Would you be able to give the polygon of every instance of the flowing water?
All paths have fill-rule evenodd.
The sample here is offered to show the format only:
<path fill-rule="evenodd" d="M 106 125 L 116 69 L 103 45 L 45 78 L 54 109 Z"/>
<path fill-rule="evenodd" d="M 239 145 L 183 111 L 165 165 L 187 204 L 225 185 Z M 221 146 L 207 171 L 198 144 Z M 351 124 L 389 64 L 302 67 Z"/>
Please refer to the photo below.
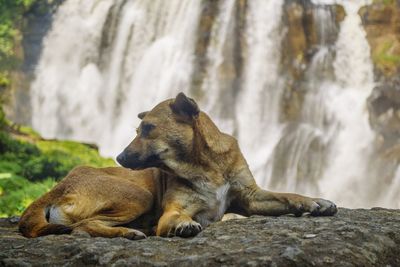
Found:
<path fill-rule="evenodd" d="M 45 137 L 65 138 L 98 143 L 103 155 L 116 155 L 134 134 L 134 130 L 139 122 L 135 114 L 150 109 L 154 104 L 188 89 L 191 75 L 195 37 L 200 11 L 200 2 L 188 0 L 157 1 L 69 0 L 62 5 L 56 15 L 52 29 L 44 43 L 44 51 L 37 70 L 37 77 L 32 86 L 33 126 Z"/>
<path fill-rule="evenodd" d="M 374 156 L 373 145 L 375 135 L 369 126 L 366 100 L 374 86 L 372 66 L 369 47 L 357 12 L 364 1 L 341 1 L 346 11 L 346 16 L 339 26 L 335 24 L 335 16 L 326 4 L 333 1 L 314 0 L 313 14 L 317 27 L 318 43 L 310 63 L 306 68 L 303 86 L 306 90 L 298 121 L 286 121 L 282 115 L 282 104 L 285 93 L 286 75 L 281 66 L 282 44 L 286 31 L 283 20 L 283 0 L 270 1 L 258 0 L 248 1 L 241 25 L 237 14 L 240 10 L 239 1 L 231 0 L 218 1 L 218 11 L 209 32 L 210 38 L 204 56 L 204 76 L 200 86 L 194 86 L 193 79 L 197 57 L 196 50 L 201 19 L 205 9 L 200 1 L 187 0 L 155 1 L 137 0 L 66 0 L 57 12 L 52 28 L 44 43 L 44 48 L 31 89 L 34 128 L 47 138 L 65 138 L 98 144 L 103 155 L 116 156 L 132 138 L 139 121 L 135 114 L 149 109 L 161 100 L 174 97 L 179 91 L 195 94 L 202 109 L 210 114 L 221 129 L 236 136 L 243 152 L 259 184 L 264 188 L 317 195 L 332 199 L 340 205 L 351 207 L 367 207 L 377 205 L 400 208 L 400 203 L 395 199 L 399 190 L 393 189 L 386 195 L 379 194 L 387 187 L 378 188 L 379 174 L 368 169 Z M 398 169 L 388 186 L 398 188 L 400 177 Z M 337 40 L 332 44 L 328 38 L 339 31 Z M 373 197 L 368 193 L 376 189 L 380 191 Z M 244 24 L 239 35 L 237 29 Z"/>

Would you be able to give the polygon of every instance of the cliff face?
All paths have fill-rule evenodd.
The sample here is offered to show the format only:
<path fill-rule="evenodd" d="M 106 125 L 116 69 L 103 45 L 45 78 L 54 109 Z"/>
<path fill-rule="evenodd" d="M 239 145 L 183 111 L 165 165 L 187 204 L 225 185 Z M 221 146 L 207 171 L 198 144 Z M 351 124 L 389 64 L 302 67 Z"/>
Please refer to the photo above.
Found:
<path fill-rule="evenodd" d="M 378 147 L 389 159 L 399 163 L 400 159 L 400 84 L 399 78 L 400 70 L 400 1 L 388 1 L 376 0 L 370 5 L 363 7 L 359 12 L 367 35 L 367 39 L 371 48 L 371 57 L 373 61 L 375 70 L 375 79 L 377 84 L 368 100 L 368 107 L 370 118 L 370 123 L 372 127 L 379 136 L 379 143 Z"/>
<path fill-rule="evenodd" d="M 400 60 L 400 1 L 388 1 L 376 0 L 370 5 L 363 7 L 359 12 L 365 29 L 367 34 L 367 39 L 371 48 L 371 56 L 374 63 L 377 78 L 384 80 L 390 77 L 393 77 L 399 74 Z"/>
<path fill-rule="evenodd" d="M 344 19 L 345 13 L 343 7 L 339 5 L 315 5 L 311 1 L 295 0 L 286 0 L 283 9 L 283 30 L 284 34 L 282 43 L 283 45 L 281 56 L 281 67 L 286 79 L 286 84 L 285 97 L 283 103 L 283 113 L 286 119 L 293 121 L 297 120 L 300 114 L 305 95 L 309 89 L 307 73 L 310 69 L 313 59 L 321 46 L 325 47 L 332 50 L 337 40 L 339 31 L 340 23 Z M 333 75 L 333 67 L 328 67 L 323 74 L 325 79 Z M 312 75 L 318 75 L 314 71 Z M 326 59 L 331 61 L 331 58 Z"/>
<path fill-rule="evenodd" d="M 357 210 L 341 209 L 335 217 L 265 217 L 257 216 L 243 219 L 214 223 L 197 236 L 189 239 L 151 237 L 137 242 L 121 238 L 108 239 L 104 238 L 92 238 L 66 235 L 41 237 L 34 239 L 26 239 L 16 232 L 16 219 L 1 219 L 0 224 L 0 266 L 86 266 L 133 266 L 229 266 L 233 265 L 250 266 L 400 266 L 400 233 L 397 228 L 400 223 L 400 210 L 377 209 L 368 210 Z"/>

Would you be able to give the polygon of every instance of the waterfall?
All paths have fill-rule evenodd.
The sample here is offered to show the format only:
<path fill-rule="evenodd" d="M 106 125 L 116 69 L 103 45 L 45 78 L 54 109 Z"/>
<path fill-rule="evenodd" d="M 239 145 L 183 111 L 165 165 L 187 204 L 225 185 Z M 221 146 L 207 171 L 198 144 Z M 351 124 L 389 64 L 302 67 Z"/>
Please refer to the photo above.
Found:
<path fill-rule="evenodd" d="M 106 155 L 115 155 L 125 146 L 132 137 L 139 122 L 135 115 L 151 108 L 163 99 L 174 97 L 180 91 L 185 91 L 189 84 L 191 76 L 195 37 L 200 11 L 200 2 L 188 0 L 156 1 L 68 0 L 59 8 L 51 31 L 44 43 L 44 50 L 36 74 L 36 79 L 32 86 L 33 126 L 46 138 L 66 138 L 99 144 L 101 152 Z"/>
<path fill-rule="evenodd" d="M 374 135 L 369 125 L 366 107 L 366 101 L 374 86 L 373 79 L 373 67 L 370 58 L 370 50 L 363 31 L 360 18 L 357 13 L 360 6 L 349 2 L 344 5 L 347 15 L 342 23 L 336 47 L 337 54 L 334 65 L 337 84 L 330 85 L 331 95 L 328 108 L 335 117 L 338 131 L 333 141 L 328 159 L 327 169 L 321 182 L 321 192 L 329 197 L 342 195 L 343 202 L 356 206 L 365 205 L 366 197 L 362 196 L 366 190 L 369 178 L 367 166 L 373 145 Z M 350 41 L 360 49 L 354 49 L 349 45 Z"/>
<path fill-rule="evenodd" d="M 148 110 L 164 99 L 174 97 L 179 91 L 194 94 L 202 109 L 208 113 L 222 130 L 236 136 L 258 184 L 267 189 L 295 192 L 328 198 L 343 206 L 352 207 L 369 207 L 375 205 L 400 208 L 399 203 L 395 199 L 399 190 L 393 189 L 386 195 L 381 195 L 385 188 L 382 184 L 375 199 L 368 194 L 379 184 L 379 173 L 370 171 L 372 162 L 377 156 L 373 148 L 375 136 L 369 125 L 366 101 L 374 86 L 373 73 L 369 47 L 357 12 L 365 1 L 312 0 L 311 4 L 318 38 L 314 51 L 305 69 L 301 84 L 304 95 L 297 119 L 291 121 L 283 116 L 283 104 L 288 84 L 288 70 L 282 67 L 283 45 L 287 31 L 284 24 L 284 0 L 269 1 L 259 0 L 244 1 L 234 0 L 221 0 L 211 6 L 216 9 L 215 17 L 207 18 L 206 23 L 212 23 L 208 33 L 200 33 L 201 23 L 208 1 L 178 0 L 165 1 L 160 0 L 66 0 L 57 12 L 52 28 L 44 42 L 44 48 L 31 89 L 33 127 L 45 137 L 71 139 L 98 144 L 103 155 L 116 156 L 133 137 L 139 121 L 135 116 L 140 112 Z M 335 2 L 344 6 L 346 13 L 344 20 L 338 26 L 329 5 Z M 208 34 L 209 38 L 203 54 L 199 55 L 196 50 L 201 34 Z M 399 185 L 399 166 L 392 166 L 393 176 L 391 187 Z M 203 65 L 198 75 L 196 65 L 200 60 Z M 194 83 L 194 76 L 202 78 Z M 337 34 L 337 41 L 330 38 Z"/>
<path fill-rule="evenodd" d="M 201 88 L 204 93 L 204 96 L 201 102 L 202 109 L 216 117 L 216 122 L 221 129 L 222 130 L 231 133 L 235 127 L 233 126 L 234 118 L 230 118 L 224 111 L 229 108 L 229 103 L 221 101 L 221 92 L 229 95 L 231 88 L 229 81 L 232 75 L 229 74 L 231 71 L 233 63 L 229 61 L 230 56 L 226 55 L 228 51 L 232 49 L 232 42 L 231 42 L 234 24 L 235 6 L 235 0 L 225 0 L 223 1 L 219 1 L 219 7 L 220 13 L 215 22 L 211 31 L 211 39 L 207 51 L 207 55 L 208 65 L 206 71 L 206 75 Z M 226 119 L 219 119 L 223 117 Z"/>
<path fill-rule="evenodd" d="M 248 8 L 246 34 L 247 54 L 245 62 L 242 88 L 238 98 L 236 109 L 237 129 L 238 140 L 243 153 L 249 162 L 254 175 L 258 178 L 258 182 L 261 186 L 265 186 L 270 172 L 263 173 L 264 169 L 264 164 L 270 165 L 271 153 L 279 138 L 282 127 L 279 121 L 280 103 L 283 91 L 282 79 L 279 74 L 280 48 L 282 36 L 283 38 L 281 23 L 283 1 L 261 1 L 250 1 Z"/>
<path fill-rule="evenodd" d="M 318 195 L 320 192 L 318 185 L 318 181 L 321 177 L 324 166 L 324 155 L 326 151 L 333 134 L 331 118 L 326 109 L 327 102 L 329 101 L 330 94 L 327 89 L 327 85 L 333 83 L 332 74 L 332 63 L 334 50 L 326 40 L 337 30 L 333 22 L 334 18 L 330 10 L 325 5 L 316 5 L 313 10 L 314 15 L 316 22 L 319 39 L 315 54 L 312 59 L 306 72 L 307 93 L 304 100 L 299 121 L 285 124 L 276 146 L 271 157 L 272 164 L 268 167 L 271 177 L 267 181 L 267 187 L 273 187 L 283 191 L 293 191 L 300 192 L 305 194 Z"/>

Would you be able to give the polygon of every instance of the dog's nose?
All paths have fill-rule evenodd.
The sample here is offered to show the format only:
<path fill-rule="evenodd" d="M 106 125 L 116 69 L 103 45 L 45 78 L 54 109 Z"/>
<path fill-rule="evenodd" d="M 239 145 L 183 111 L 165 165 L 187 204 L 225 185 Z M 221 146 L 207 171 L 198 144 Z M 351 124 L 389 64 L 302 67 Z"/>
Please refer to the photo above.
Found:
<path fill-rule="evenodd" d="M 125 160 L 126 157 L 124 152 L 123 152 L 119 154 L 116 159 L 117 161 L 120 165 L 124 166 Z"/>

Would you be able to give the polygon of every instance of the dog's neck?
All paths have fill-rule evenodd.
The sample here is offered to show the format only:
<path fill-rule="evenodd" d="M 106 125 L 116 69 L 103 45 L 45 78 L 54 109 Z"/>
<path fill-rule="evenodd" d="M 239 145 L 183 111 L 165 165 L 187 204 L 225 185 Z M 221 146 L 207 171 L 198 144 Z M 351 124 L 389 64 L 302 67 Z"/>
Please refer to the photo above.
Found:
<path fill-rule="evenodd" d="M 184 177 L 189 180 L 194 181 L 202 180 L 203 182 L 212 181 L 217 184 L 223 184 L 228 182 L 240 173 L 245 173 L 252 177 L 252 175 L 234 137 L 220 132 L 217 127 L 205 113 L 201 112 L 198 117 L 194 120 L 193 127 L 194 132 L 192 149 L 187 157 L 184 161 L 176 159 L 170 159 L 165 162 L 166 167 L 177 176 Z"/>

